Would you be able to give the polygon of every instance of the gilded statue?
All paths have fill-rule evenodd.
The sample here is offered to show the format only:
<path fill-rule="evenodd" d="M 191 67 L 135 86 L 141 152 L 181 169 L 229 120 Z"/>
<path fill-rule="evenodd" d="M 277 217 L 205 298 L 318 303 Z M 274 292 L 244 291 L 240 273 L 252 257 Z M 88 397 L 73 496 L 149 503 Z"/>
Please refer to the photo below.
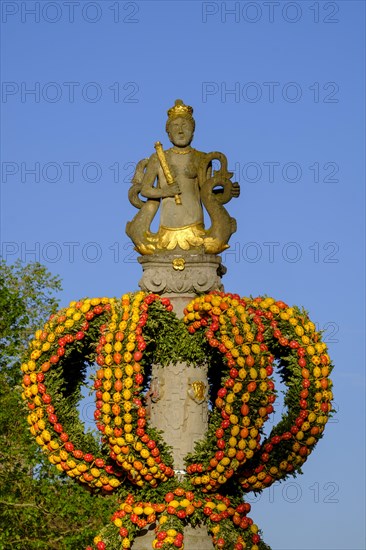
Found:
<path fill-rule="evenodd" d="M 126 231 L 133 242 L 137 251 L 143 255 L 169 251 L 188 251 L 193 250 L 215 255 L 229 247 L 228 242 L 231 236 L 236 230 L 236 220 L 230 216 L 223 205 L 234 197 L 238 197 L 240 192 L 239 184 L 231 181 L 233 174 L 227 170 L 227 160 L 224 154 L 219 152 L 204 153 L 191 147 L 195 128 L 192 107 L 184 104 L 182 100 L 176 100 L 174 106 L 167 111 L 168 119 L 166 123 L 166 130 L 172 147 L 164 151 L 160 142 L 155 143 L 156 152 L 151 155 L 149 159 L 143 159 L 137 165 L 129 193 L 129 200 L 139 211 L 133 219 L 127 223 Z M 158 211 L 160 206 L 160 224 L 157 232 L 151 232 L 151 224 Z M 207 210 L 212 224 L 209 228 L 205 229 L 203 207 Z M 218 170 L 213 169 L 213 160 L 219 161 L 220 166 Z"/>

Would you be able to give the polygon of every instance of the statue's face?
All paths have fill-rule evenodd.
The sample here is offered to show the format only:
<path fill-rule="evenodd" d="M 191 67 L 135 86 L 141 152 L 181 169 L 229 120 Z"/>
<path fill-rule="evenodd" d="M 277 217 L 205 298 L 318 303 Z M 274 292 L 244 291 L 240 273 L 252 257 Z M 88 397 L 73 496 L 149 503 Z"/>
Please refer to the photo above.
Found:
<path fill-rule="evenodd" d="M 191 142 L 193 138 L 194 127 L 192 122 L 188 119 L 184 117 L 178 117 L 170 121 L 168 127 L 168 135 L 170 140 L 175 146 L 179 147 L 183 147 L 188 146 Z"/>

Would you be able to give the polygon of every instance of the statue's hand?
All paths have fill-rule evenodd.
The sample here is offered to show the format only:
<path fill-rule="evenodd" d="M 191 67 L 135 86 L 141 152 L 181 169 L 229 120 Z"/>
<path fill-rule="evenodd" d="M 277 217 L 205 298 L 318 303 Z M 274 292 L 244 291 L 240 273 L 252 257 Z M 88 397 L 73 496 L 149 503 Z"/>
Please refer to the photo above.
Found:
<path fill-rule="evenodd" d="M 231 191 L 231 195 L 234 199 L 235 198 L 239 197 L 240 193 L 240 187 L 239 183 L 235 182 L 232 183 Z"/>
<path fill-rule="evenodd" d="M 174 197 L 175 195 L 179 195 L 181 192 L 178 184 L 177 183 L 173 183 L 173 184 L 168 185 L 162 189 L 162 198 L 170 197 Z"/>

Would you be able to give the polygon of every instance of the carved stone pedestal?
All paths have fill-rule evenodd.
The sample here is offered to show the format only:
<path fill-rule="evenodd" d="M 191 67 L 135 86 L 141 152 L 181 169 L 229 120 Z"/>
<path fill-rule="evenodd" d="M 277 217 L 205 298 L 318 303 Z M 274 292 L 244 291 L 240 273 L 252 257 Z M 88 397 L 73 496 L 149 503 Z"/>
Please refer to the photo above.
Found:
<path fill-rule="evenodd" d="M 222 265 L 220 256 L 200 253 L 187 253 L 183 251 L 179 252 L 168 252 L 147 256 L 142 256 L 137 258 L 143 269 L 143 275 L 139 283 L 142 290 L 166 295 L 177 294 L 181 296 L 188 295 L 194 295 L 208 292 L 212 290 L 222 290 L 221 276 L 226 272 L 226 268 Z"/>

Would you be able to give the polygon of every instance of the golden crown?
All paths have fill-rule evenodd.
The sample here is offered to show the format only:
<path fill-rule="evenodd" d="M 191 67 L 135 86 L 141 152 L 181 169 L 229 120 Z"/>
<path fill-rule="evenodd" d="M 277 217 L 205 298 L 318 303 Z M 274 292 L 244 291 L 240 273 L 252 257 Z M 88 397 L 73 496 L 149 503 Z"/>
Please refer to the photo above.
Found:
<path fill-rule="evenodd" d="M 168 117 L 170 119 L 180 116 L 185 117 L 192 118 L 193 110 L 192 106 L 186 105 L 185 105 L 183 101 L 181 99 L 177 99 L 176 101 L 175 99 L 175 105 L 167 111 Z"/>

